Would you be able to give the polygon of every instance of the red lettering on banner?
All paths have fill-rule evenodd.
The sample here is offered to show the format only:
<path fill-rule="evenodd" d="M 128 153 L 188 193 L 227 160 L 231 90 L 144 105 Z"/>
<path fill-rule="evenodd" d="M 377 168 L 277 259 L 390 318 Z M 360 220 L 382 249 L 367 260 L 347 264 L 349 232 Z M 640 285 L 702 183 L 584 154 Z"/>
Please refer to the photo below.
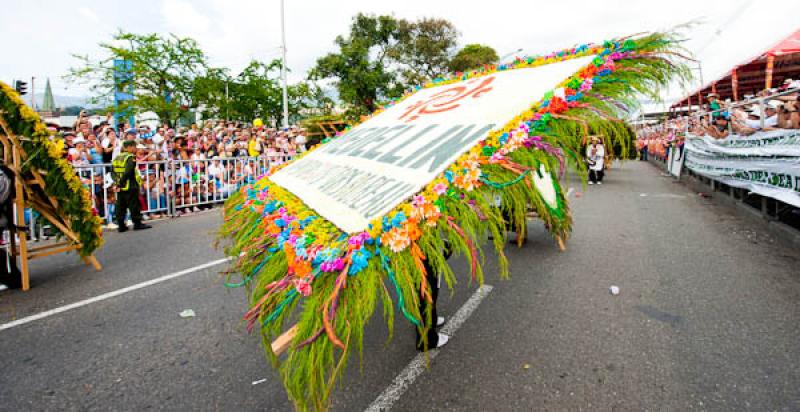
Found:
<path fill-rule="evenodd" d="M 468 97 L 477 98 L 494 89 L 489 86 L 494 80 L 496 76 L 490 76 L 467 81 L 464 85 L 454 86 L 435 94 L 426 100 L 422 100 L 410 106 L 398 119 L 411 122 L 417 119 L 422 115 L 440 113 L 454 109 L 460 106 L 460 101 Z"/>

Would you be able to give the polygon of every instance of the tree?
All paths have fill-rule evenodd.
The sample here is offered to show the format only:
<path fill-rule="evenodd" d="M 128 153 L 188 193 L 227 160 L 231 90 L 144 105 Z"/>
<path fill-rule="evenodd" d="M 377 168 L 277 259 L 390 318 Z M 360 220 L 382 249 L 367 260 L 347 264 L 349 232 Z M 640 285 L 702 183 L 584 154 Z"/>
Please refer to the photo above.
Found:
<path fill-rule="evenodd" d="M 498 56 L 495 50 L 488 46 L 477 44 L 467 44 L 455 55 L 450 64 L 450 69 L 455 72 L 464 72 L 470 70 L 479 68 L 486 64 L 491 64 L 497 62 Z"/>
<path fill-rule="evenodd" d="M 282 91 L 280 79 L 281 60 L 276 59 L 268 63 L 253 60 L 237 77 L 231 77 L 225 69 L 209 69 L 207 75 L 196 79 L 193 96 L 193 100 L 198 107 L 202 107 L 204 117 L 229 119 L 249 122 L 256 118 L 261 118 L 268 122 L 282 123 L 283 114 Z M 321 113 L 329 113 L 333 105 L 332 100 L 324 94 L 317 85 L 309 82 L 301 82 L 287 86 L 289 116 L 292 122 L 305 115 L 306 112 Z"/>
<path fill-rule="evenodd" d="M 398 21 L 392 16 L 372 16 L 359 13 L 353 18 L 349 36 L 337 36 L 335 43 L 340 48 L 338 52 L 331 53 L 318 59 L 316 65 L 310 72 L 310 79 L 334 79 L 341 100 L 350 106 L 355 114 L 364 114 L 374 111 L 378 106 L 378 102 L 399 97 L 405 87 L 398 81 L 397 73 L 390 67 L 392 63 L 391 55 L 397 42 L 398 34 Z"/>
<path fill-rule="evenodd" d="M 119 77 L 115 80 L 114 60 L 125 60 L 131 63 L 130 75 L 127 79 L 133 91 L 133 99 L 125 102 L 119 109 L 132 109 L 138 111 L 154 111 L 163 121 L 173 124 L 192 104 L 192 96 L 196 78 L 206 75 L 207 69 L 207 60 L 205 55 L 192 38 L 181 38 L 174 35 L 162 37 L 157 34 L 142 35 L 124 32 L 120 30 L 110 43 L 99 43 L 105 55 L 96 61 L 85 55 L 74 55 L 80 62 L 80 66 L 70 69 L 66 78 L 71 81 L 88 84 L 94 95 L 95 101 L 114 95 L 115 89 L 125 91 L 130 90 L 127 83 L 120 84 Z"/>
<path fill-rule="evenodd" d="M 309 75 L 310 79 L 333 79 L 341 100 L 348 106 L 350 117 L 372 112 L 383 102 L 399 97 L 408 87 L 421 85 L 448 72 L 450 60 L 456 46 L 459 34 L 454 25 L 445 19 L 426 18 L 416 21 L 409 21 L 388 16 L 357 14 L 351 24 L 349 35 L 336 37 L 335 43 L 340 49 L 319 59 Z"/>
<path fill-rule="evenodd" d="M 226 88 L 233 80 L 228 73 L 227 69 L 217 68 L 210 68 L 205 75 L 195 78 L 194 86 L 192 92 L 192 101 L 201 112 L 203 118 L 228 119 L 230 114 L 230 100 Z"/>
<path fill-rule="evenodd" d="M 392 57 L 403 66 L 402 77 L 407 86 L 419 86 L 430 80 L 437 78 L 449 72 L 450 62 L 455 50 L 459 33 L 453 24 L 446 19 L 424 18 L 413 23 L 402 19 L 398 23 L 398 43 Z"/>

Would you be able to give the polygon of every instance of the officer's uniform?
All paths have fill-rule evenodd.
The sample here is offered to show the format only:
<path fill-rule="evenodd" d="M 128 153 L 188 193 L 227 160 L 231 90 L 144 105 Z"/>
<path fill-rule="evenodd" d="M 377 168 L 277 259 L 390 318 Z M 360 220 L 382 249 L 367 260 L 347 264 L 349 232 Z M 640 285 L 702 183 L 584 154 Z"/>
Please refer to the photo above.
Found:
<path fill-rule="evenodd" d="M 139 200 L 139 195 L 142 179 L 136 166 L 135 156 L 130 153 L 122 151 L 112 162 L 112 170 L 118 188 L 116 208 L 115 209 L 117 225 L 122 229 L 126 226 L 124 221 L 127 210 L 130 210 L 132 220 L 135 228 L 142 226 L 142 221 L 141 208 Z"/>

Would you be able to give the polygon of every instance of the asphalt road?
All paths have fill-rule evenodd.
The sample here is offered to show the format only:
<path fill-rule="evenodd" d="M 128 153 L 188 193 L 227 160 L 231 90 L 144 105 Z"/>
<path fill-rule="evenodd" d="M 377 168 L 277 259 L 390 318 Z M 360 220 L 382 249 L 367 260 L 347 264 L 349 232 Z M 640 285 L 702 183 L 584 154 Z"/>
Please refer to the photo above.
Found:
<path fill-rule="evenodd" d="M 800 251 L 768 233 L 761 222 L 671 182 L 650 164 L 627 162 L 622 169 L 612 170 L 603 186 L 576 187 L 571 199 L 576 228 L 565 252 L 560 252 L 538 222 L 532 222 L 529 242 L 521 250 L 509 244 L 512 280 L 500 281 L 490 257 L 486 281 L 495 288 L 396 404 L 394 410 L 800 410 Z M 0 410 L 292 410 L 276 374 L 264 359 L 259 336 L 247 334 L 240 319 L 247 307 L 243 291 L 223 288 L 219 265 L 0 332 Z M 157 223 L 149 232 L 110 233 L 98 257 L 105 269 L 98 274 L 72 256 L 61 255 L 34 262 L 31 292 L 0 291 L 0 324 L 222 258 L 211 246 L 220 217 L 214 212 Z M 365 409 L 415 356 L 413 330 L 397 318 L 394 340 L 388 343 L 379 312 L 367 329 L 363 365 L 354 358 L 333 398 L 333 410 L 352 411 Z M 440 313 L 453 314 L 474 292 L 465 262 L 456 259 L 454 268 L 465 275 L 453 294 L 441 294 Z M 179 312 L 192 308 L 197 316 L 181 319 Z M 611 284 L 621 288 L 618 297 L 608 293 Z"/>

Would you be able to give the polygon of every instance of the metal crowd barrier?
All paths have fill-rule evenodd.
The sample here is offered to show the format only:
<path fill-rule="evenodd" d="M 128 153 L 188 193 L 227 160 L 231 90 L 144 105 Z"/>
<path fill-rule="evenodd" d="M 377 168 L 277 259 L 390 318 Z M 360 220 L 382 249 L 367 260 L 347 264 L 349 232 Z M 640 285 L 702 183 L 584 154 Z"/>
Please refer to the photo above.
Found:
<path fill-rule="evenodd" d="M 257 157 L 240 157 L 194 160 L 173 160 L 136 162 L 142 177 L 142 184 L 140 196 L 142 214 L 154 218 L 161 216 L 173 217 L 196 207 L 204 207 L 223 202 L 243 185 L 255 182 L 258 178 L 266 173 L 272 165 L 281 164 L 293 158 L 285 154 L 270 153 Z M 91 195 L 94 208 L 106 224 L 114 222 L 116 195 L 114 190 L 111 164 L 90 164 L 74 166 L 76 173 Z M 37 242 L 55 236 L 53 228 L 32 209 L 25 209 L 25 223 L 30 229 L 30 241 Z M 8 232 L 4 231 L 0 236 L 0 248 L 5 248 L 9 243 Z M 14 206 L 15 217 L 18 212 Z"/>
<path fill-rule="evenodd" d="M 167 216 L 171 217 L 201 207 L 223 202 L 244 184 L 252 183 L 267 172 L 271 166 L 291 160 L 292 156 L 271 153 L 258 157 L 237 157 L 213 159 L 173 160 L 137 162 L 137 166 L 142 177 L 142 186 L 140 195 L 141 209 L 144 215 L 152 217 Z M 74 167 L 79 177 L 91 194 L 93 203 L 98 214 L 107 223 L 113 223 L 116 195 L 114 190 L 111 164 L 91 164 Z"/>

